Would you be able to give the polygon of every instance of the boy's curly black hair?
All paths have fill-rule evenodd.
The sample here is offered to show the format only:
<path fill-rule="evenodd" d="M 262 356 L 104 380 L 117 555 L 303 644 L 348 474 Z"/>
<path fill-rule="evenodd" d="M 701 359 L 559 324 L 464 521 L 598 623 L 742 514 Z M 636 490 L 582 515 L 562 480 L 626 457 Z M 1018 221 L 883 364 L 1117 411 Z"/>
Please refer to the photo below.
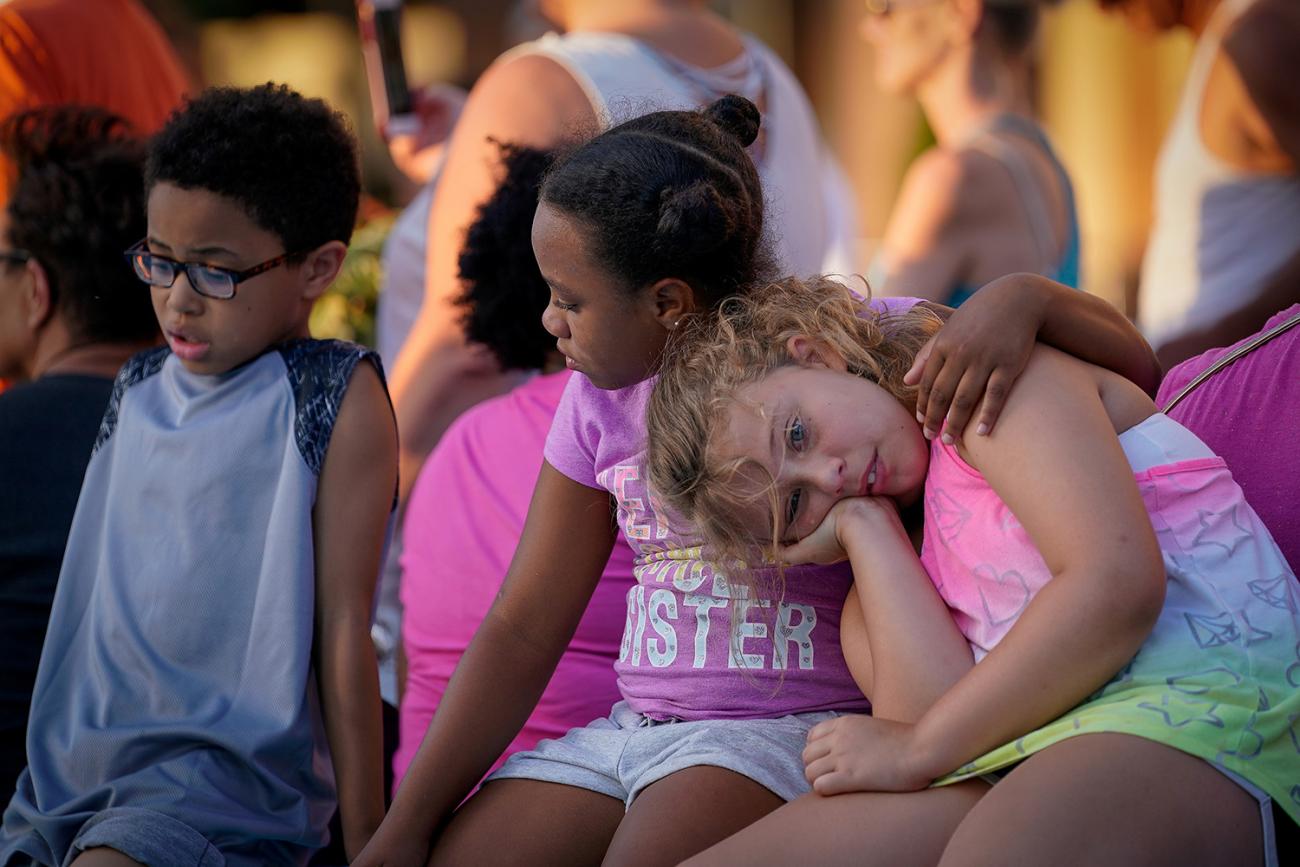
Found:
<path fill-rule="evenodd" d="M 504 174 L 498 187 L 479 209 L 458 259 L 459 275 L 466 291 L 455 302 L 463 308 L 462 321 L 469 339 L 488 346 L 505 369 L 541 369 L 555 348 L 554 339 L 544 330 L 539 319 L 549 302 L 550 292 L 540 272 L 531 245 L 531 229 L 538 202 L 540 184 L 554 157 L 551 152 L 498 142 Z"/>
<path fill-rule="evenodd" d="M 121 254 L 146 234 L 146 220 L 141 188 L 145 148 L 124 119 L 103 109 L 77 106 L 45 106 L 10 115 L 0 126 L 0 148 L 11 166 L 10 196 L 6 209 L 9 224 L 7 243 L 30 254 L 43 268 L 49 282 L 54 305 L 77 342 L 143 342 L 157 338 L 158 328 L 148 289 L 139 281 Z"/>
<path fill-rule="evenodd" d="M 361 192 L 356 144 L 345 119 L 321 100 L 305 98 L 285 85 L 269 83 L 251 88 L 217 87 L 201 92 L 173 114 L 152 142 L 146 169 L 146 193 L 163 181 L 185 189 L 204 189 L 237 202 L 259 226 L 281 238 L 292 261 L 330 241 L 350 242 Z"/>

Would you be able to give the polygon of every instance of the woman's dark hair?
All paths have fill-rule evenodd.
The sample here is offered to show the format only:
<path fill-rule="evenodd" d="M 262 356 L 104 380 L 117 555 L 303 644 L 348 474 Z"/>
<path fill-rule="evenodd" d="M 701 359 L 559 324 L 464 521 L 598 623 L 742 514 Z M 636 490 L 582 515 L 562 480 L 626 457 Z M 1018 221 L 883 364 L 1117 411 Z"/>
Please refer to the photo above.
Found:
<path fill-rule="evenodd" d="M 162 181 L 186 189 L 204 189 L 237 202 L 257 225 L 278 236 L 293 259 L 335 239 L 348 244 L 355 224 L 360 191 L 356 145 L 345 119 L 320 99 L 307 99 L 286 86 L 269 83 L 251 88 L 211 87 L 188 101 L 185 106 L 173 114 L 152 142 L 146 172 L 146 192 Z"/>
<path fill-rule="evenodd" d="M 541 316 L 549 301 L 549 289 L 539 270 L 531 244 L 531 228 L 538 201 L 540 183 L 554 156 L 551 152 L 499 142 L 504 173 L 498 187 L 478 211 L 475 221 L 470 226 L 458 261 L 459 276 L 466 290 L 455 302 L 464 309 L 462 319 L 469 340 L 488 346 L 505 369 L 541 369 L 555 348 L 554 340 L 541 325 Z"/>
<path fill-rule="evenodd" d="M 598 264 L 621 281 L 626 292 L 632 293 L 665 278 L 679 278 L 692 287 L 701 305 L 711 308 L 727 296 L 742 292 L 769 275 L 770 260 L 763 243 L 763 194 L 757 169 L 745 150 L 757 137 L 761 116 L 752 101 L 730 94 L 701 111 L 664 111 L 647 114 L 614 127 L 559 158 L 541 186 L 541 201 L 586 224 Z"/>
<path fill-rule="evenodd" d="M 11 115 L 0 126 L 0 149 L 11 166 L 7 243 L 26 252 L 42 266 L 50 284 L 53 304 L 78 342 L 142 342 L 157 338 L 158 328 L 148 289 L 138 280 L 121 254 L 146 234 L 146 218 L 141 187 L 145 149 L 125 119 L 99 108 L 75 106 L 46 106 Z"/>

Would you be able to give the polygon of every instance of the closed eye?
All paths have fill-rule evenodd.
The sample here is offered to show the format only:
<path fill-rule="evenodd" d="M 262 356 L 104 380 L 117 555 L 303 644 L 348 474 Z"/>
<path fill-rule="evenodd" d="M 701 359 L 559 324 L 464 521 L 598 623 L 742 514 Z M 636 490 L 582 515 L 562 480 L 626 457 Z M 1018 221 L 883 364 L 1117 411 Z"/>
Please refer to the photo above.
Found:
<path fill-rule="evenodd" d="M 557 299 L 552 299 L 551 304 L 558 309 L 568 312 L 576 310 L 578 305 L 562 302 Z"/>

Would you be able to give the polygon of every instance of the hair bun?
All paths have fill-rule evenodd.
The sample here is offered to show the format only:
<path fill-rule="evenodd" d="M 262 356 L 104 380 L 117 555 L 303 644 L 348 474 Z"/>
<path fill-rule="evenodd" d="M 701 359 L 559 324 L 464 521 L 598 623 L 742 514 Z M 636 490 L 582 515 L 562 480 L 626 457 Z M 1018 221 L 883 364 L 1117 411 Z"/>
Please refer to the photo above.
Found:
<path fill-rule="evenodd" d="M 683 187 L 663 189 L 660 194 L 659 218 L 653 242 L 656 248 L 679 255 L 694 255 L 715 247 L 734 233 L 735 217 L 718 191 L 706 181 L 697 181 Z"/>
<path fill-rule="evenodd" d="M 748 147 L 757 139 L 761 121 L 761 115 L 756 105 L 747 98 L 734 94 L 729 94 L 717 100 L 705 109 L 704 114 L 725 132 L 738 140 L 743 147 Z"/>

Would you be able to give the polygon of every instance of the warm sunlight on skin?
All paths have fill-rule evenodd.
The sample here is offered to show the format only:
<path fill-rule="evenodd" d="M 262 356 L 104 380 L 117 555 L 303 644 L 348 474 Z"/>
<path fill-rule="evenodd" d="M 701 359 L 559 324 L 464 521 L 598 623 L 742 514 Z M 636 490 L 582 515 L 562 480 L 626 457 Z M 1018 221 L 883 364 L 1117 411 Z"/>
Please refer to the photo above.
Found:
<path fill-rule="evenodd" d="M 766 490 L 772 479 L 777 481 L 780 541 L 786 544 L 805 537 L 816 529 L 836 502 L 851 496 L 888 496 L 904 507 L 914 502 L 922 492 L 930 450 L 914 417 L 888 392 L 864 378 L 822 366 L 806 367 L 792 365 L 775 370 L 763 379 L 740 388 L 731 406 L 726 428 L 713 447 L 718 462 L 746 459 L 757 465 L 739 472 L 739 483 L 754 505 L 741 509 L 746 526 L 758 539 L 768 539 L 773 525 Z"/>
<path fill-rule="evenodd" d="M 180 272 L 171 288 L 151 287 L 153 306 L 165 338 L 183 365 L 193 373 L 212 375 L 225 373 L 257 356 L 269 345 L 292 338 L 308 336 L 306 324 L 311 302 L 329 282 L 310 279 L 314 261 L 300 265 L 285 264 L 238 284 L 235 298 L 221 300 L 202 297 L 191 287 L 187 274 Z M 195 262 L 239 271 L 286 252 L 280 238 L 252 221 L 241 204 L 205 189 L 184 189 L 169 183 L 159 183 L 151 191 L 148 202 L 148 251 L 182 262 Z M 338 242 L 337 258 L 341 261 L 343 245 Z"/>
<path fill-rule="evenodd" d="M 541 273 L 551 290 L 551 300 L 542 317 L 543 327 L 557 339 L 557 347 L 569 369 L 584 373 L 599 389 L 618 389 L 646 379 L 666 340 L 667 332 L 657 321 L 647 292 L 630 294 L 600 266 L 591 252 L 581 223 L 544 203 L 538 207 L 532 230 L 532 244 Z"/>

